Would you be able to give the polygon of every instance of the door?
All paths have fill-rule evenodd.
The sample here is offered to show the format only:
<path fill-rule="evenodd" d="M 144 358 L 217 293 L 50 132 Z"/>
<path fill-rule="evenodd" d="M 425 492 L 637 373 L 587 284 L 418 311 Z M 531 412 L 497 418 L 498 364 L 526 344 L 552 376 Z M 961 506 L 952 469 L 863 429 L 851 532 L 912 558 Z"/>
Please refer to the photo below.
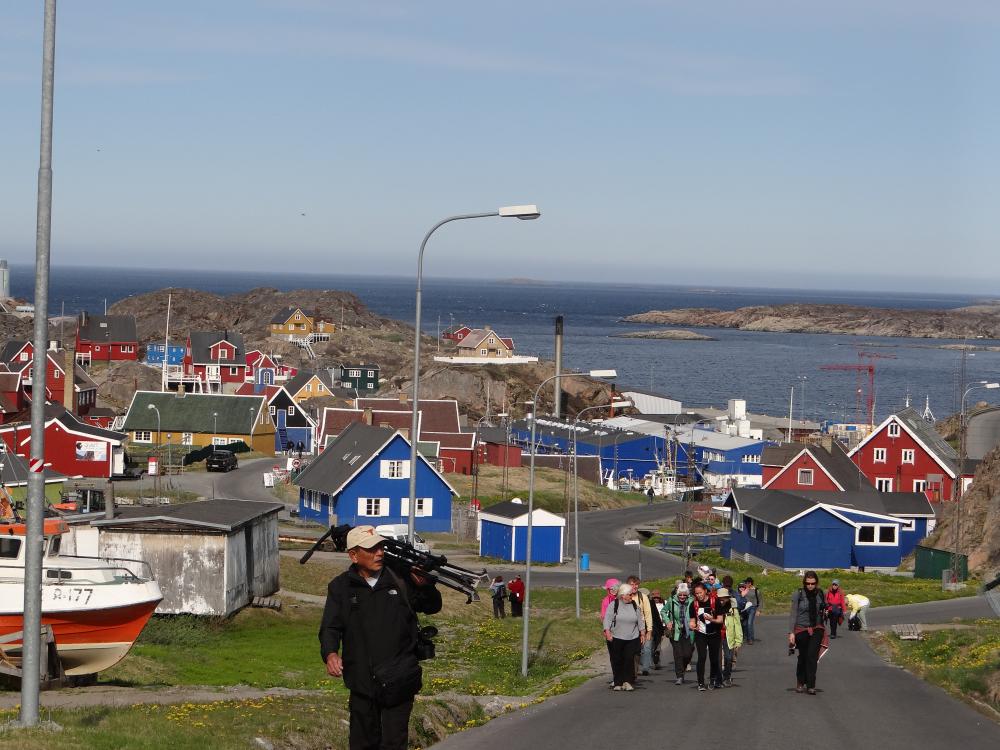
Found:
<path fill-rule="evenodd" d="M 286 427 L 286 423 L 287 413 L 284 409 L 277 411 L 277 428 L 280 430 L 284 430 Z"/>
<path fill-rule="evenodd" d="M 121 448 L 114 448 L 112 455 L 112 476 L 120 476 L 124 474 L 125 467 L 124 462 L 124 450 Z"/>

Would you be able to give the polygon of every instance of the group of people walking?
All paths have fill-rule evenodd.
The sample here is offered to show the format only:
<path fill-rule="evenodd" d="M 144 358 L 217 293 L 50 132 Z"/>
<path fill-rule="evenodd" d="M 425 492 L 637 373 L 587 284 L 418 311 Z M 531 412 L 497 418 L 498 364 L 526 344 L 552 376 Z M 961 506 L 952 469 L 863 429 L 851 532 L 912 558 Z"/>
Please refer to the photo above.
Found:
<path fill-rule="evenodd" d="M 612 690 L 632 691 L 638 677 L 648 675 L 651 669 L 660 669 L 660 655 L 663 642 L 669 643 L 673 654 L 676 685 L 684 685 L 686 672 L 690 670 L 694 653 L 698 652 L 697 671 L 699 691 L 732 686 L 732 671 L 739 648 L 745 643 L 753 643 L 753 622 L 762 600 L 751 579 L 745 579 L 735 590 L 730 576 L 717 580 L 715 571 L 706 566 L 700 566 L 697 577 L 688 570 L 665 600 L 658 590 L 644 589 L 638 576 L 629 576 L 624 583 L 610 578 L 605 583 L 606 595 L 601 604 L 601 615 L 612 671 Z"/>
<path fill-rule="evenodd" d="M 763 600 L 751 577 L 736 584 L 728 574 L 719 580 L 714 569 L 700 565 L 696 575 L 687 570 L 665 600 L 657 590 L 644 589 L 638 576 L 632 575 L 622 582 L 615 578 L 607 579 L 600 614 L 612 672 L 611 688 L 616 691 L 632 691 L 637 680 L 660 666 L 660 649 L 668 643 L 673 654 L 675 685 L 685 685 L 687 671 L 695 670 L 699 692 L 733 686 L 732 672 L 742 646 L 755 643 L 755 620 Z M 826 592 L 821 591 L 817 574 L 809 570 L 792 597 L 789 630 L 789 653 L 797 653 L 796 691 L 816 695 L 816 677 L 819 659 L 845 619 L 856 629 L 867 629 L 866 612 L 870 603 L 862 594 L 845 594 L 835 578 Z"/>

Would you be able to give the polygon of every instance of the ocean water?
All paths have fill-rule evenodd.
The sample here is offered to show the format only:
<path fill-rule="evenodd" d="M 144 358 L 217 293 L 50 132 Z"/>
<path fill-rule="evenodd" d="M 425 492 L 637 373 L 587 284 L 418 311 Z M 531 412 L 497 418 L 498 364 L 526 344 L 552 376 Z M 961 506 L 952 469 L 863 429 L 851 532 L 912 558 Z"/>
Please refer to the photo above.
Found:
<path fill-rule="evenodd" d="M 620 384 L 657 390 L 683 401 L 686 406 L 724 406 L 728 398 L 746 398 L 750 410 L 787 415 L 793 387 L 795 419 L 854 418 L 860 382 L 854 372 L 821 370 L 823 364 L 858 364 L 858 351 L 876 352 L 886 358 L 877 360 L 876 411 L 879 418 L 903 406 L 908 395 L 921 410 L 927 397 L 937 418 L 957 410 L 960 352 L 937 348 L 957 341 L 752 332 L 694 328 L 718 341 L 676 341 L 615 338 L 616 334 L 643 327 L 619 322 L 622 317 L 652 309 L 703 307 L 730 309 L 751 305 L 789 302 L 836 303 L 897 308 L 954 308 L 983 301 L 977 296 L 745 288 L 702 288 L 638 284 L 536 283 L 425 278 L 422 329 L 432 335 L 453 322 L 476 326 L 490 324 L 503 335 L 514 337 L 518 352 L 552 359 L 554 347 L 554 318 L 563 314 L 565 321 L 564 362 L 569 369 L 617 368 Z M 53 267 L 50 282 L 50 313 L 99 312 L 119 299 L 169 286 L 191 288 L 227 295 L 262 286 L 283 289 L 339 289 L 353 292 L 377 314 L 413 323 L 414 315 L 414 278 L 189 271 L 170 269 L 106 269 Z M 1000 352 L 977 352 L 966 360 L 966 379 L 968 383 L 1000 377 Z M 32 298 L 34 279 L 31 267 L 12 266 L 11 294 L 22 299 Z M 976 396 L 992 396 L 992 392 L 982 391 Z"/>

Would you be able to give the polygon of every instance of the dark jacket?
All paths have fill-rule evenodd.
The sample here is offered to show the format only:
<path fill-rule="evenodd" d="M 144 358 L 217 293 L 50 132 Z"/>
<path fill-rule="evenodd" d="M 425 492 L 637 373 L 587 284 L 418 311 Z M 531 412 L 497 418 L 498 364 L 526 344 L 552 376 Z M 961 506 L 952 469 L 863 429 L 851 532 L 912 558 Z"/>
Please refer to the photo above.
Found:
<path fill-rule="evenodd" d="M 811 626 L 823 628 L 825 624 L 823 619 L 826 606 L 824 593 L 817 586 L 816 619 L 814 623 L 810 622 L 808 597 L 802 587 L 793 592 L 788 633 L 795 632 L 796 627 L 807 628 Z"/>
<path fill-rule="evenodd" d="M 418 639 L 418 623 L 414 611 L 429 614 L 439 613 L 442 605 L 440 592 L 433 586 L 417 587 L 408 576 L 396 576 L 385 567 L 373 589 L 352 566 L 328 584 L 328 593 L 319 634 L 323 662 L 330 653 L 341 651 L 344 668 L 344 681 L 348 689 L 370 697 L 374 695 L 372 668 L 413 652 Z M 399 590 L 399 582 L 405 586 L 405 597 Z"/>

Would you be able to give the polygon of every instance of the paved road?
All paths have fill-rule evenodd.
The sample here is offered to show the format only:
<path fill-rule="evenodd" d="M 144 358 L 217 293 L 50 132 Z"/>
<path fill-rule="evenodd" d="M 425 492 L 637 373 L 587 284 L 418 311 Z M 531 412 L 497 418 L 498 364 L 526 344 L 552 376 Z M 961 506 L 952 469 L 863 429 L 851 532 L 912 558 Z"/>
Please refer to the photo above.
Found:
<path fill-rule="evenodd" d="M 204 497 L 232 498 L 245 500 L 278 502 L 277 498 L 263 485 L 262 474 L 281 459 L 265 458 L 239 460 L 239 468 L 231 472 L 224 473 L 199 471 L 161 477 L 164 486 L 192 492 Z M 153 492 L 155 478 L 145 477 L 136 483 L 127 483 L 127 487 L 134 486 L 146 492 Z"/>
<path fill-rule="evenodd" d="M 1000 408 L 995 408 L 969 417 L 967 429 L 967 456 L 972 459 L 981 459 L 1000 443 Z"/>
<path fill-rule="evenodd" d="M 1000 747 L 1000 726 L 936 688 L 880 659 L 857 633 L 838 638 L 820 664 L 817 697 L 794 693 L 794 658 L 787 654 L 784 617 L 765 617 L 758 620 L 759 642 L 743 649 L 734 674 L 735 688 L 699 693 L 691 682 L 679 687 L 672 684 L 671 658 L 666 657 L 668 668 L 640 681 L 634 693 L 610 693 L 605 675 L 594 679 L 572 692 L 521 711 L 499 717 L 480 728 L 457 734 L 434 746 L 438 750 L 507 750 L 521 738 L 535 748 L 603 748 L 621 746 L 623 719 L 632 722 L 632 742 L 689 747 L 732 745 L 747 749 L 800 750 L 805 747 L 879 748 L 893 750 Z M 875 610 L 886 621 L 915 622 L 924 604 Z"/>

